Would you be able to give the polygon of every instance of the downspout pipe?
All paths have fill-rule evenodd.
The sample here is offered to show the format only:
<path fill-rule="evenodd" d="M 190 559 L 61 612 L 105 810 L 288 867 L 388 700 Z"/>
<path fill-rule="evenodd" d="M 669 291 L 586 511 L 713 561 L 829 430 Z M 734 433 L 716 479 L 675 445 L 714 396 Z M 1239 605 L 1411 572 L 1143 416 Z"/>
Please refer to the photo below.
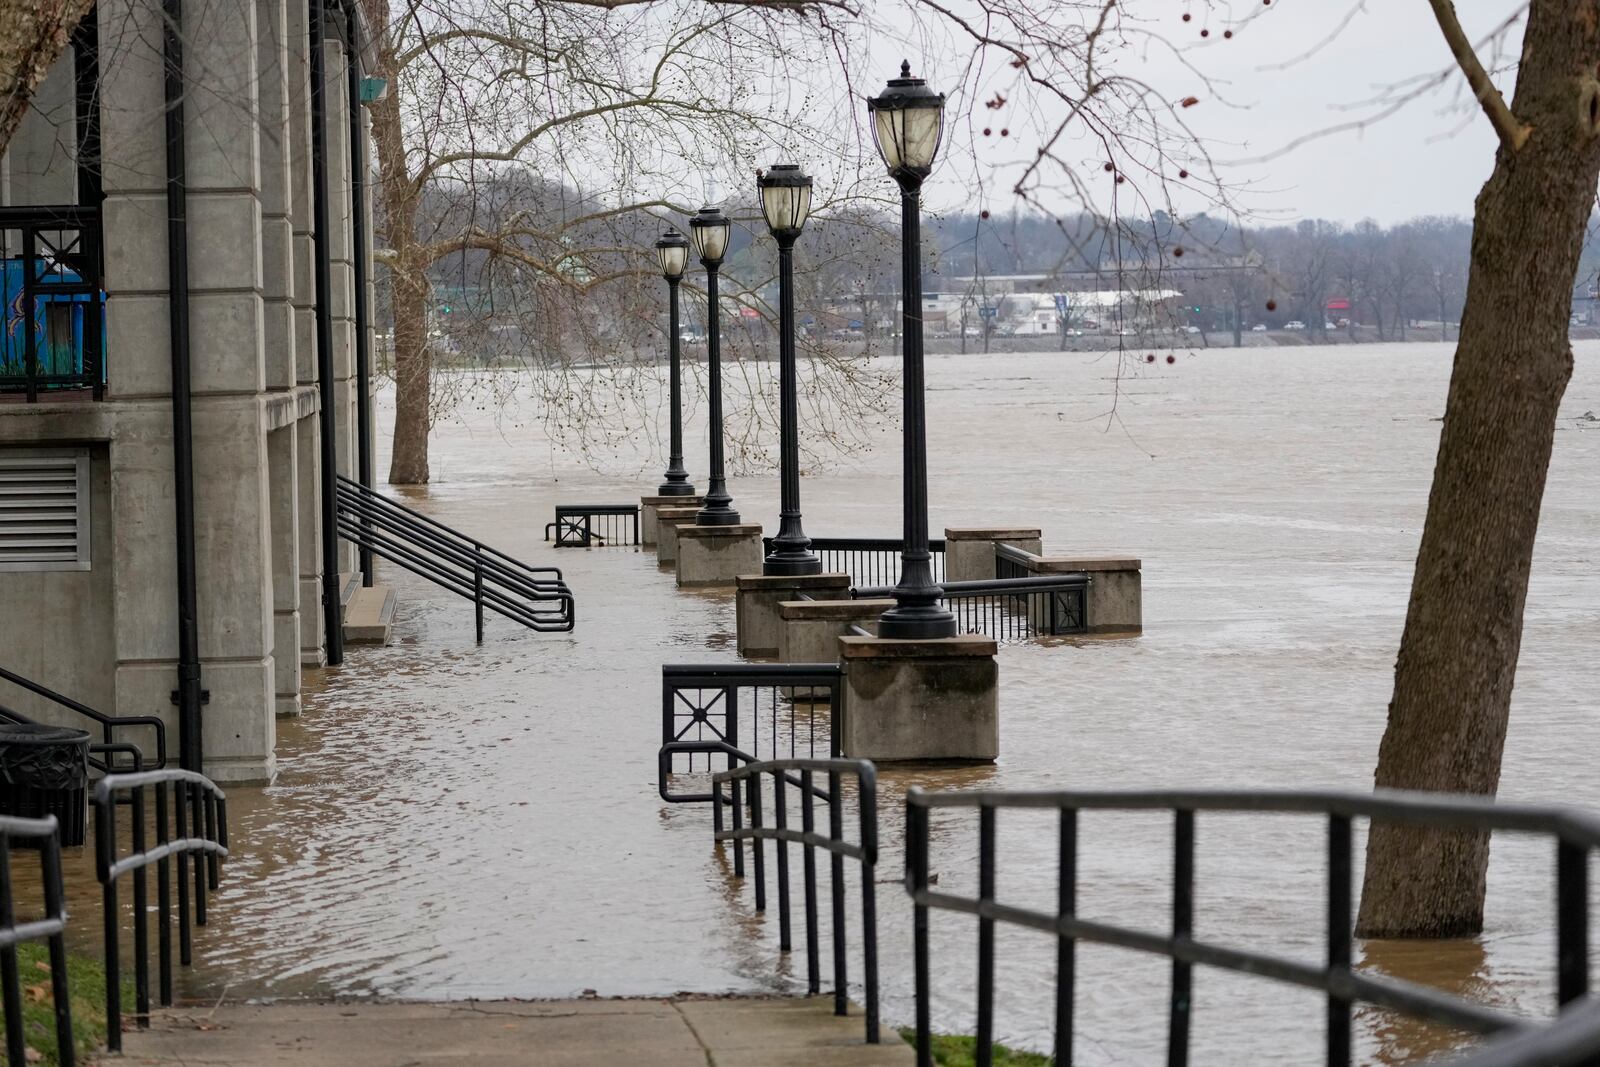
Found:
<path fill-rule="evenodd" d="M 357 471 L 359 484 L 370 490 L 373 486 L 373 468 L 370 383 L 371 360 L 367 215 L 367 155 L 362 116 L 360 24 L 354 0 L 346 0 L 347 91 L 349 130 L 354 288 L 355 367 L 357 398 Z M 358 548 L 363 587 L 374 585 L 373 553 L 364 543 Z"/>
<path fill-rule="evenodd" d="M 175 696 L 179 718 L 179 759 L 182 769 L 203 772 L 201 667 L 198 644 L 190 337 L 185 134 L 185 75 L 182 0 L 163 0 L 164 24 L 163 31 L 167 231 L 170 349 L 172 402 L 178 626 L 178 686 Z"/>
<path fill-rule="evenodd" d="M 319 419 L 321 494 L 322 599 L 327 664 L 338 665 L 343 661 L 342 612 L 338 554 L 336 417 L 331 309 L 331 291 L 327 108 L 324 42 L 326 14 L 324 0 L 309 0 L 309 68 L 314 241 L 315 325 L 320 406 Z"/>

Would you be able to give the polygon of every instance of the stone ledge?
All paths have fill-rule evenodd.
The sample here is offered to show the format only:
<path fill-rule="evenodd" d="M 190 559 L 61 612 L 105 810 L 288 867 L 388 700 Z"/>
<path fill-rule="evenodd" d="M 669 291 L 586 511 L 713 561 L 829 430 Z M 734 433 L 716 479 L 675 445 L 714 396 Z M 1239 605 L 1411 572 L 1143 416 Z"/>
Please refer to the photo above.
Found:
<path fill-rule="evenodd" d="M 704 539 L 729 538 L 746 538 L 753 534 L 758 537 L 762 530 L 761 524 L 739 524 L 708 526 L 691 524 L 680 525 L 677 531 L 678 538 Z"/>
<path fill-rule="evenodd" d="M 903 640 L 874 637 L 846 636 L 839 638 L 841 658 L 846 659 L 862 658 L 903 659 L 968 658 L 994 657 L 997 653 L 997 642 L 993 638 L 972 634 L 940 639 L 920 640 Z"/>
<path fill-rule="evenodd" d="M 876 617 L 896 604 L 892 598 L 869 598 L 871 599 L 782 601 L 778 606 L 781 617 L 786 620 L 850 620 Z"/>
<path fill-rule="evenodd" d="M 667 507 L 675 505 L 679 507 L 686 507 L 693 506 L 697 508 L 703 504 L 703 497 L 696 494 L 682 494 L 678 495 L 646 495 L 640 497 L 641 505 L 648 507 Z"/>
<path fill-rule="evenodd" d="M 1034 570 L 1044 573 L 1129 571 L 1142 569 L 1141 558 L 1115 555 L 1052 555 L 1048 556 L 1035 556 L 1031 563 Z"/>
<path fill-rule="evenodd" d="M 801 590 L 820 589 L 833 590 L 850 588 L 851 580 L 848 574 L 834 572 L 821 574 L 792 576 L 744 575 L 738 576 L 736 583 L 739 590 Z"/>
<path fill-rule="evenodd" d="M 1020 540 L 1039 540 L 1042 536 L 1042 529 L 1033 527 L 1011 527 L 996 526 L 992 527 L 969 527 L 945 528 L 944 535 L 946 541 L 997 541 Z"/>
<path fill-rule="evenodd" d="M 692 522 L 700 508 L 695 506 L 681 506 L 677 507 L 657 507 L 657 522 L 665 522 L 675 520 L 688 520 Z"/>

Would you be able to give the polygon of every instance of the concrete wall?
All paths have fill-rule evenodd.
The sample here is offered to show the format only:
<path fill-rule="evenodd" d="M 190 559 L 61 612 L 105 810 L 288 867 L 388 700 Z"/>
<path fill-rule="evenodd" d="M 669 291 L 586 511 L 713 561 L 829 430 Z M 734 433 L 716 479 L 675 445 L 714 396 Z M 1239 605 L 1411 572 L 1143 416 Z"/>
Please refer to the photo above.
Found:
<path fill-rule="evenodd" d="M 318 442 L 305 6 L 288 0 L 191 0 L 184 10 L 190 90 L 185 96 L 197 571 L 207 772 L 223 781 L 264 780 L 274 771 L 275 715 L 298 712 L 301 663 L 322 661 Z M 86 570 L 0 575 L 0 640 L 10 666 L 91 705 L 125 714 L 162 714 L 177 727 L 169 695 L 176 687 L 176 553 L 160 11 L 141 0 L 101 0 L 100 9 L 108 386 L 104 403 L 46 398 L 39 405 L 0 404 L 0 446 L 86 444 L 92 449 L 92 566 Z M 352 237 L 343 59 L 336 44 L 327 46 L 335 344 L 341 470 L 356 470 Z M 26 194 L 27 202 L 75 202 L 76 178 L 72 149 L 70 57 L 55 67 L 13 151 L 0 164 L 0 195 Z M 67 122 L 48 123 L 64 105 Z"/>

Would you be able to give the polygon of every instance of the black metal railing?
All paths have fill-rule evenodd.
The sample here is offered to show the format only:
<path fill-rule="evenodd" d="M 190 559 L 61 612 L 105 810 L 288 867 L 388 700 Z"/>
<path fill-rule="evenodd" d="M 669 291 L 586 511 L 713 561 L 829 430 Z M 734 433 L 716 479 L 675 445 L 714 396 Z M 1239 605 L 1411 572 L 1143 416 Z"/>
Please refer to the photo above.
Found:
<path fill-rule="evenodd" d="M 94 790 L 97 877 L 102 887 L 108 1048 L 115 1053 L 121 1050 L 122 992 L 118 884 L 123 875 L 132 875 L 135 1010 L 138 1026 L 148 1026 L 150 1005 L 148 889 L 146 869 L 155 865 L 157 877 L 158 1000 L 163 1007 L 173 1003 L 172 938 L 173 912 L 177 912 L 179 963 L 187 967 L 192 961 L 192 924 L 207 925 L 207 892 L 219 888 L 220 859 L 228 855 L 226 799 L 221 789 L 201 774 L 175 768 L 131 774 L 115 774 L 100 779 Z M 124 793 L 131 806 L 129 852 L 120 858 L 115 814 Z M 148 840 L 146 791 L 154 793 L 154 845 Z M 176 865 L 176 909 L 173 904 L 173 861 Z"/>
<path fill-rule="evenodd" d="M 42 391 L 91 388 L 95 399 L 102 398 L 104 378 L 104 297 L 102 272 L 100 211 L 97 207 L 76 205 L 0 206 L 0 287 L 4 297 L 0 309 L 0 392 L 23 392 L 29 402 L 37 402 Z"/>
<path fill-rule="evenodd" d="M 640 507 L 635 504 L 605 505 L 601 504 L 556 505 L 555 520 L 545 526 L 544 538 L 547 542 L 554 539 L 554 547 L 601 547 L 617 545 L 640 546 Z"/>
<path fill-rule="evenodd" d="M 663 758 L 660 763 L 658 785 L 664 799 L 674 802 L 710 803 L 714 795 L 709 791 L 681 792 L 671 779 L 697 773 L 695 750 L 667 747 L 706 743 L 727 745 L 730 768 L 736 765 L 735 755 L 747 760 L 805 757 L 838 757 L 844 712 L 843 670 L 836 664 L 742 664 L 664 665 L 662 669 L 662 750 L 669 757 L 680 753 L 684 759 Z M 713 770 L 709 754 L 700 773 L 709 775 Z"/>
<path fill-rule="evenodd" d="M 1000 579 L 1021 579 L 1037 577 L 1038 573 L 1033 566 L 1034 555 L 1012 545 L 997 542 L 994 546 L 995 552 L 995 578 Z"/>
<path fill-rule="evenodd" d="M 101 740 L 90 745 L 90 765 L 103 773 L 143 770 L 147 766 L 162 768 L 166 766 L 166 734 L 164 721 L 157 716 L 120 716 L 108 715 L 1 666 L 0 678 L 97 724 L 100 728 Z M 146 749 L 125 740 L 119 740 L 116 732 L 125 729 L 149 730 L 155 754 L 153 763 L 144 756 Z M 16 723 L 31 723 L 35 720 L 0 704 L 0 720 Z M 119 754 L 127 757 L 126 762 L 117 765 L 114 758 Z"/>
<path fill-rule="evenodd" d="M 483 640 L 485 608 L 542 633 L 572 631 L 575 621 L 574 600 L 558 568 L 530 566 L 342 476 L 338 478 L 338 531 L 341 537 L 474 603 L 476 640 Z"/>
<path fill-rule="evenodd" d="M 956 615 L 961 632 L 985 634 L 1001 641 L 1024 640 L 1040 636 L 1080 633 L 1087 630 L 1087 591 L 1091 578 L 1083 573 L 946 583 L 941 586 L 941 603 Z M 849 590 L 853 600 L 893 596 L 893 587 L 856 587 Z"/>
<path fill-rule="evenodd" d="M 18 944 L 43 939 L 47 941 L 58 1063 L 63 1067 L 74 1067 L 76 1050 L 71 1021 L 67 962 L 64 934 L 67 919 L 57 821 L 54 816 L 33 820 L 0 815 L 0 995 L 3 1000 L 7 1062 L 12 1065 L 27 1064 L 29 1049 L 22 1008 L 23 996 L 17 949 Z M 19 923 L 16 919 L 12 864 L 14 840 L 28 842 L 26 848 L 40 856 L 43 912 L 39 918 Z M 29 975 L 30 985 L 37 975 Z"/>
<path fill-rule="evenodd" d="M 867 586 L 891 585 L 899 580 L 904 541 L 897 538 L 824 538 L 812 538 L 810 548 L 822 559 L 822 572 L 850 574 L 854 585 Z M 934 581 L 942 581 L 945 573 L 946 541 L 942 539 L 930 539 L 929 546 Z M 763 538 L 764 554 L 771 552 L 771 538 Z"/>
<path fill-rule="evenodd" d="M 727 756 L 730 766 L 712 777 L 713 841 L 733 844 L 735 878 L 746 876 L 745 841 L 751 842 L 755 911 L 766 912 L 768 899 L 765 842 L 775 842 L 775 877 L 781 953 L 793 952 L 791 872 L 788 846 L 792 843 L 802 847 L 802 897 L 808 993 L 815 996 L 821 992 L 821 967 L 817 849 L 829 853 L 830 944 L 834 1013 L 848 1015 L 847 917 L 845 860 L 859 862 L 865 1040 L 877 1044 L 880 1037 L 875 881 L 878 845 L 875 765 L 865 760 L 799 758 L 755 761 L 721 741 L 684 741 L 662 746 L 661 761 L 665 768 L 675 753 Z M 856 797 L 858 828 L 856 840 L 849 840 L 844 831 L 847 797 Z M 816 802 L 826 806 L 826 831 L 818 831 Z"/>
<path fill-rule="evenodd" d="M 1600 844 L 1600 820 L 1570 811 L 1434 795 L 1382 792 L 1370 794 L 1230 792 L 996 792 L 928 793 L 912 787 L 906 797 L 906 883 L 913 905 L 918 1067 L 931 1067 L 929 912 L 938 910 L 973 916 L 977 919 L 976 1064 L 990 1066 L 994 1033 L 995 929 L 999 922 L 1042 932 L 1057 938 L 1053 1062 L 1066 1067 L 1073 1058 L 1076 945 L 1085 941 L 1171 959 L 1166 1063 L 1179 1067 L 1188 1063 L 1195 966 L 1254 975 L 1323 993 L 1326 1000 L 1326 1064 L 1345 1067 L 1352 1061 L 1352 1006 L 1363 1003 L 1496 1039 L 1459 1061 L 1465 1067 L 1546 1067 L 1595 1063 L 1600 1051 L 1600 1005 L 1589 996 L 1588 864 Z M 1548 835 L 1556 841 L 1557 1000 L 1562 1010 L 1557 1020 L 1546 1025 L 1418 984 L 1360 972 L 1352 964 L 1353 890 L 1352 823 L 1359 819 L 1471 832 L 1512 832 Z M 1320 815 L 1327 818 L 1326 951 L 1321 962 L 1292 959 L 1195 938 L 1194 929 L 1196 816 L 1199 812 Z M 1168 811 L 1174 819 L 1172 921 L 1168 930 L 1135 929 L 1079 916 L 1077 908 L 1078 814 L 1085 811 Z M 996 836 L 999 811 L 1017 808 L 1058 812 L 1059 868 L 1055 911 L 1002 903 L 996 884 Z M 965 896 L 932 887 L 929 850 L 935 808 L 977 812 L 978 895 Z"/>

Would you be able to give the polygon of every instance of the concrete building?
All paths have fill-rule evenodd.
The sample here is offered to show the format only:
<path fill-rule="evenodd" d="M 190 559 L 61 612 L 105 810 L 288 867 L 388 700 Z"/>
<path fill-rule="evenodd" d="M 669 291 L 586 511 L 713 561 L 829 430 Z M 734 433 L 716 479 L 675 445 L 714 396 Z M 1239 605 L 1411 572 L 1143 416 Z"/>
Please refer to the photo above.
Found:
<path fill-rule="evenodd" d="M 335 537 L 328 467 L 370 483 L 365 393 L 366 311 L 371 227 L 365 209 L 365 143 L 360 56 L 364 32 L 358 11 L 308 0 L 186 0 L 176 34 L 156 0 L 101 0 L 40 88 L 35 106 L 0 162 L 0 256 L 6 264 L 5 348 L 0 349 L 0 666 L 110 715 L 162 715 L 184 761 L 220 781 L 262 781 L 274 775 L 275 718 L 299 712 L 301 668 L 339 657 L 340 594 L 361 581 L 354 550 Z M 0 704 L 40 720 L 88 725 L 52 703 L 0 681 Z"/>

